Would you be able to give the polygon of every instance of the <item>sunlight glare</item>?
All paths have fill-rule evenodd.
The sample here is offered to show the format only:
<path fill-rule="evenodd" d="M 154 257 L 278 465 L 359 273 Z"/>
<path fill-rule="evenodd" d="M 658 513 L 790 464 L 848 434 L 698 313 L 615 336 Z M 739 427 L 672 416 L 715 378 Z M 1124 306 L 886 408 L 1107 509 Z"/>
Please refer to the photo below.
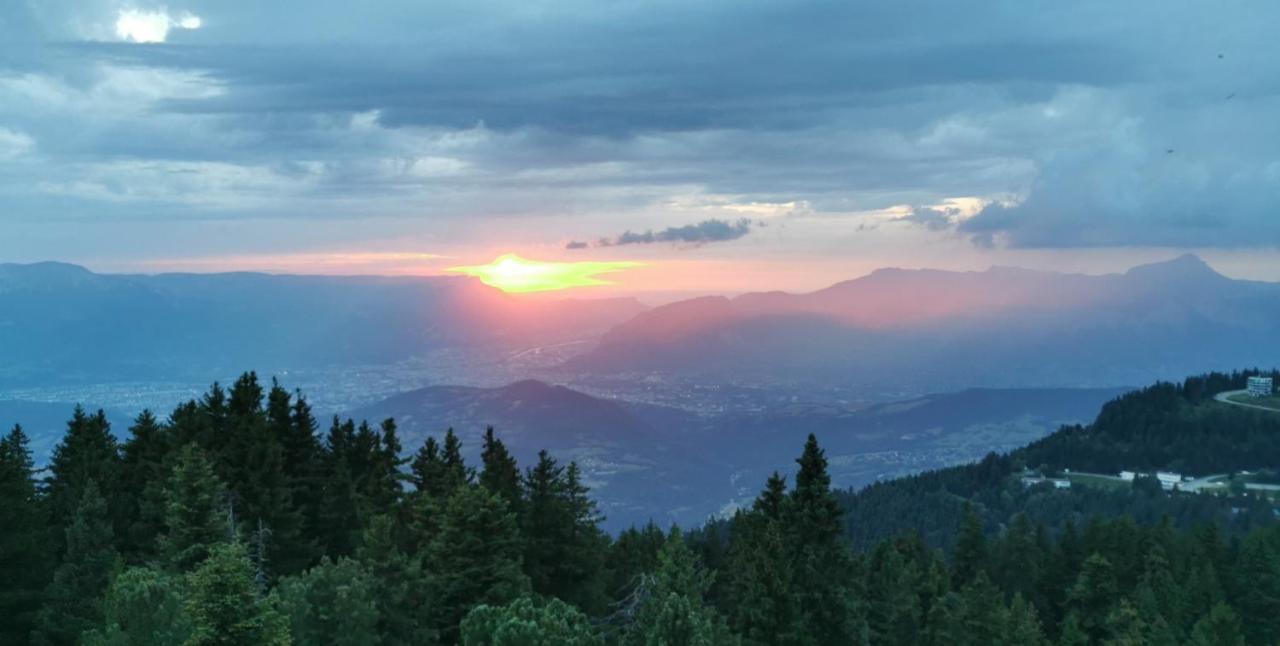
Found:
<path fill-rule="evenodd" d="M 552 262 L 528 260 L 513 254 L 505 254 L 486 265 L 451 267 L 447 271 L 478 277 L 484 283 L 506 292 L 530 292 L 560 290 L 579 287 L 607 285 L 611 282 L 595 277 L 600 274 L 611 273 L 639 266 L 644 263 L 627 261 L 587 262 Z"/>

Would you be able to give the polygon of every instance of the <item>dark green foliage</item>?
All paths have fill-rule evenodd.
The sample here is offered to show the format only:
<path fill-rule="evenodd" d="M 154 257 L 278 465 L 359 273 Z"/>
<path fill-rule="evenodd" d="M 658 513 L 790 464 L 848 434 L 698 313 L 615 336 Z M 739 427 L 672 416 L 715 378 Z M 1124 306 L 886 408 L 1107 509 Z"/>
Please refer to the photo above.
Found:
<path fill-rule="evenodd" d="M 222 484 L 215 474 L 211 463 L 196 446 L 187 446 L 178 452 L 176 463 L 164 491 L 164 531 L 158 538 L 159 550 L 167 567 L 172 571 L 185 572 L 195 567 L 204 560 L 215 545 L 231 540 L 233 529 L 228 518 L 228 505 Z"/>
<path fill-rule="evenodd" d="M 121 496 L 121 506 L 124 522 L 119 540 L 121 553 L 129 563 L 141 563 L 153 558 L 157 552 L 154 537 L 163 530 L 165 511 L 164 488 L 170 472 L 167 461 L 173 450 L 168 431 L 150 411 L 143 411 L 135 420 L 130 429 L 130 438 L 122 445 L 120 468 L 120 491 L 131 495 Z"/>
<path fill-rule="evenodd" d="M 1111 613 L 1121 599 L 1113 565 L 1102 555 L 1095 553 L 1085 560 L 1082 570 L 1075 584 L 1068 593 L 1068 606 L 1079 622 L 1082 630 L 1093 640 L 1098 641 L 1109 634 L 1108 625 L 1112 622 Z"/>
<path fill-rule="evenodd" d="M 499 497 L 478 486 L 467 485 L 458 489 L 450 498 L 445 508 L 439 531 L 430 544 L 425 561 L 432 592 L 431 618 L 445 643 L 456 643 L 458 636 L 458 624 L 470 609 L 479 604 L 502 605 L 529 591 L 529 581 L 521 569 L 521 541 L 516 520 Z"/>
<path fill-rule="evenodd" d="M 46 583 L 51 557 L 46 544 L 47 528 L 37 491 L 28 439 L 21 427 L 15 426 L 0 442 L 0 571 L 3 581 L 0 585 L 0 644 L 15 644 L 24 642 L 32 629 L 41 601 L 41 593 Z"/>
<path fill-rule="evenodd" d="M 712 583 L 713 575 L 701 567 L 677 530 L 673 529 L 659 554 L 657 571 L 649 578 L 642 592 L 643 599 L 623 637 L 623 644 L 650 646 L 713 646 L 738 643 L 738 639 L 729 630 L 723 618 L 712 608 L 705 603 L 705 596 Z"/>
<path fill-rule="evenodd" d="M 1194 646 L 1241 646 L 1245 645 L 1241 623 L 1237 615 L 1229 606 L 1220 603 L 1214 606 L 1209 613 L 1196 622 L 1192 631 L 1190 643 Z"/>
<path fill-rule="evenodd" d="M 192 624 L 192 636 L 185 642 L 186 646 L 239 646 L 251 644 L 265 646 L 286 646 L 291 643 L 287 620 L 274 609 L 270 600 L 259 598 L 254 578 L 254 570 L 243 545 L 235 542 L 214 547 L 208 559 L 188 576 L 185 611 Z"/>
<path fill-rule="evenodd" d="M 1236 605 L 1248 620 L 1245 624 L 1245 633 L 1250 643 L 1274 644 L 1280 641 L 1280 552 L 1277 548 L 1277 538 L 1274 532 L 1268 535 L 1258 534 L 1246 538 L 1240 554 L 1235 576 L 1238 589 Z"/>
<path fill-rule="evenodd" d="M 115 577 L 106 594 L 103 606 L 104 626 L 85 635 L 83 642 L 86 646 L 169 646 L 185 642 L 191 635 L 191 626 L 185 610 L 184 587 L 181 579 L 152 568 L 135 567 L 127 569 Z"/>
<path fill-rule="evenodd" d="M 592 611 L 598 610 L 604 604 L 603 580 L 601 575 L 607 538 L 598 529 L 599 517 L 573 463 L 566 470 L 544 451 L 539 454 L 538 463 L 526 473 L 524 480 L 525 497 L 522 504 L 521 525 L 524 541 L 523 563 L 535 593 L 562 599 Z"/>
<path fill-rule="evenodd" d="M 359 475 L 355 455 L 355 426 L 353 421 L 342 422 L 335 416 L 325 441 L 324 470 L 325 474 L 321 487 L 322 502 L 319 512 L 319 539 L 324 553 L 335 557 L 350 555 L 355 548 L 360 526 L 360 508 L 361 504 Z"/>
<path fill-rule="evenodd" d="M 110 426 L 101 410 L 91 416 L 77 405 L 62 441 L 55 447 L 49 467 L 50 476 L 47 483 L 47 500 L 51 524 L 50 539 L 55 552 L 61 554 L 65 548 L 63 542 L 70 519 L 83 498 L 85 488 L 90 481 L 94 482 L 99 493 L 106 501 L 109 516 L 114 527 L 117 516 L 112 501 L 118 488 L 119 458 L 117 442 L 110 432 Z"/>
<path fill-rule="evenodd" d="M 425 620 L 431 606 L 429 585 L 419 557 L 407 554 L 401 549 L 396 537 L 396 523 L 392 516 L 382 515 L 372 519 L 363 534 L 361 544 L 357 551 L 358 560 L 374 579 L 377 593 L 375 597 L 378 613 L 378 634 L 384 645 L 405 646 L 422 646 L 437 643 L 437 634 L 431 623 Z"/>
<path fill-rule="evenodd" d="M 503 606 L 480 605 L 469 611 L 461 626 L 461 643 L 465 646 L 603 646 L 604 640 L 594 629 L 586 616 L 569 604 L 553 599 L 540 603 L 528 597 L 523 597 Z"/>
<path fill-rule="evenodd" d="M 734 524 L 735 530 L 729 554 L 727 592 L 730 623 L 748 644 L 799 644 L 803 633 L 802 616 L 792 590 L 797 584 L 792 573 L 792 564 L 782 517 L 785 503 L 785 481 L 775 472 L 749 512 L 739 515 Z"/>
<path fill-rule="evenodd" d="M 863 592 L 857 587 L 861 580 L 843 536 L 843 512 L 831 490 L 826 458 L 812 433 L 808 438 L 801 456 L 793 490 L 790 494 L 783 515 L 790 537 L 793 577 L 802 584 L 794 588 L 794 597 L 802 613 L 806 641 L 817 645 L 854 644 L 865 643 L 869 636 L 861 601 Z"/>
<path fill-rule="evenodd" d="M 510 454 L 501 440 L 496 437 L 494 429 L 491 425 L 486 429 L 481 457 L 482 467 L 479 477 L 479 484 L 506 501 L 508 508 L 519 516 L 523 493 L 520 475 L 515 459 Z"/>
<path fill-rule="evenodd" d="M 376 579 L 357 562 L 346 558 L 333 562 L 326 559 L 303 574 L 283 578 L 278 585 L 279 604 L 282 612 L 287 617 L 293 641 L 300 644 L 330 644 L 334 646 L 378 646 L 381 642 L 378 627 L 380 620 L 376 598 L 380 594 Z"/>
<path fill-rule="evenodd" d="M 114 537 L 106 501 L 99 492 L 96 482 L 90 479 L 83 484 L 80 504 L 73 512 L 65 532 L 63 557 L 46 592 L 45 603 L 38 617 L 32 642 L 56 646 L 77 643 L 81 634 L 102 625 L 102 596 L 109 582 L 118 557 L 113 545 Z"/>
<path fill-rule="evenodd" d="M 164 423 L 143 413 L 119 451 L 102 416 L 76 411 L 42 490 L 35 481 L 25 436 L 16 428 L 0 446 L 0 643 L 114 645 L 340 643 L 393 645 L 468 644 L 921 644 L 927 646 L 1273 644 L 1280 640 L 1280 533 L 1273 506 L 1257 496 L 1169 494 L 1144 481 L 1123 489 L 1024 487 L 1017 475 L 1024 468 L 1110 468 L 1109 464 L 1245 469 L 1271 457 L 1280 439 L 1267 435 L 1274 421 L 1211 403 L 1211 395 L 1246 373 L 1193 379 L 1180 386 L 1159 385 L 1112 402 L 1093 426 L 1073 428 L 1009 455 L 868 487 L 857 494 L 832 491 L 824 453 L 812 435 L 804 446 L 791 492 L 781 474 L 771 476 L 751 508 L 683 535 L 651 524 L 608 538 L 576 464 L 561 465 L 544 451 L 524 474 L 492 429 L 486 435 L 478 474 L 463 464 L 460 441 L 452 431 L 421 446 L 405 477 L 395 422 L 371 425 L 335 419 L 322 445 L 308 404 L 274 383 L 266 394 L 250 372 L 227 391 L 215 385 L 202 399 L 179 405 Z M 1172 455 L 1163 442 L 1201 445 L 1204 455 Z M 1225 441 L 1238 434 L 1247 451 Z"/>
<path fill-rule="evenodd" d="M 961 531 L 954 553 L 954 585 L 958 588 L 967 584 L 986 571 L 988 558 L 986 540 L 986 533 L 977 514 L 970 503 L 965 503 Z"/>

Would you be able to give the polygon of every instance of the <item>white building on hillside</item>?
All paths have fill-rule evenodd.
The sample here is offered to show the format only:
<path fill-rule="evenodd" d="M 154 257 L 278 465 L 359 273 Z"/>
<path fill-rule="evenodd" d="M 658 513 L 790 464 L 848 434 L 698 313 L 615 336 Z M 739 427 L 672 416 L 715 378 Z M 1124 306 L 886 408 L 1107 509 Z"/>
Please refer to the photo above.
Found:
<path fill-rule="evenodd" d="M 1182 480 L 1181 474 L 1177 473 L 1158 471 L 1156 477 L 1164 490 L 1172 490 L 1178 488 Z"/>
<path fill-rule="evenodd" d="M 1249 377 L 1247 383 L 1247 392 L 1250 396 L 1257 397 L 1268 397 L 1272 395 L 1274 391 L 1273 379 L 1270 377 Z"/>

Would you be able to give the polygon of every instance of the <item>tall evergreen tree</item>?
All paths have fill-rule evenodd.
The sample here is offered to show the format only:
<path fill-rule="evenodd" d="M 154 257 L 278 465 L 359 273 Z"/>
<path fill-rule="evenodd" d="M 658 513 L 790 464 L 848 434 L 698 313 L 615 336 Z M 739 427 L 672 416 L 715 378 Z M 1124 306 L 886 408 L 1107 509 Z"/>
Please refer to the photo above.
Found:
<path fill-rule="evenodd" d="M 1117 607 L 1120 598 L 1120 594 L 1113 567 L 1109 560 L 1099 554 L 1095 553 L 1085 560 L 1081 573 L 1075 584 L 1068 593 L 1068 604 L 1078 623 L 1080 628 L 1093 642 L 1099 643 L 1109 635 L 1110 613 Z"/>
<path fill-rule="evenodd" d="M 635 619 L 624 634 L 623 643 L 629 645 L 658 646 L 716 646 L 738 643 L 737 638 L 731 633 L 722 617 L 712 608 L 705 603 L 705 596 L 712 583 L 713 575 L 701 568 L 677 529 L 673 528 L 659 554 L 658 570 L 651 577 L 644 592 L 644 599 L 636 614 Z"/>
<path fill-rule="evenodd" d="M 77 644 L 82 633 L 102 625 L 102 596 L 109 582 L 118 557 L 114 547 L 114 535 L 106 501 L 99 492 L 96 481 L 90 479 L 83 484 L 81 502 L 74 512 L 65 531 L 65 553 L 46 592 L 46 601 L 40 612 L 33 638 L 34 644 L 54 646 Z"/>
<path fill-rule="evenodd" d="M 0 442 L 0 570 L 4 580 L 0 587 L 0 644 L 19 644 L 24 642 L 32 629 L 39 608 L 51 558 L 46 545 L 47 526 L 37 493 L 33 464 L 28 438 L 20 426 L 15 426 Z"/>
<path fill-rule="evenodd" d="M 1261 534 L 1256 534 L 1246 538 L 1240 553 L 1236 575 L 1240 590 L 1233 604 L 1249 619 L 1244 623 L 1245 635 L 1250 643 L 1271 644 L 1280 642 L 1280 549 L 1276 548 L 1279 542 Z"/>
<path fill-rule="evenodd" d="M 125 559 L 132 563 L 144 562 L 154 556 L 156 547 L 155 538 L 162 531 L 165 513 L 164 488 L 169 475 L 169 458 L 173 450 L 168 431 L 149 410 L 144 410 L 135 420 L 130 429 L 130 437 L 121 448 L 120 479 L 121 500 L 125 522 L 120 540 L 120 549 Z"/>
<path fill-rule="evenodd" d="M 733 524 L 733 538 L 729 552 L 727 592 L 730 624 L 748 644 L 798 644 L 803 632 L 800 609 L 791 591 L 795 583 L 783 523 L 783 514 L 786 501 L 785 481 L 776 471 L 769 479 L 765 489 L 756 500 L 751 511 L 738 515 Z"/>
<path fill-rule="evenodd" d="M 799 467 L 786 509 L 794 560 L 793 573 L 799 585 L 795 590 L 795 598 L 803 613 L 808 641 L 819 646 L 867 643 L 868 632 L 861 602 L 864 593 L 856 587 L 860 581 L 856 574 L 851 554 L 843 539 L 842 511 L 831 491 L 826 458 L 814 435 L 810 434 L 798 463 Z"/>
<path fill-rule="evenodd" d="M 386 418 L 380 425 L 370 471 L 365 488 L 367 504 L 363 514 L 370 516 L 395 513 L 403 495 L 402 483 L 405 479 L 401 469 L 406 461 L 400 456 L 402 449 L 394 419 Z"/>
<path fill-rule="evenodd" d="M 509 509 L 518 516 L 521 514 L 522 486 L 520 475 L 515 458 L 511 456 L 503 443 L 495 435 L 494 428 L 491 426 L 486 429 L 481 457 L 482 467 L 479 477 L 479 484 L 502 498 L 507 504 Z"/>
<path fill-rule="evenodd" d="M 419 557 L 407 554 L 400 548 L 394 517 L 383 515 L 372 519 L 363 532 L 361 544 L 357 551 L 357 559 L 376 581 L 378 618 L 377 632 L 382 642 L 388 646 L 427 646 L 438 642 L 437 634 L 425 618 L 429 616 L 431 605 L 429 585 Z"/>
<path fill-rule="evenodd" d="M 430 544 L 426 560 L 433 592 L 433 624 L 446 644 L 456 643 L 458 639 L 458 625 L 469 609 L 478 604 L 502 605 L 519 597 L 529 589 L 529 581 L 521 570 L 520 536 L 515 518 L 497 496 L 478 486 L 469 485 L 458 489 L 448 501 L 438 534 Z"/>
<path fill-rule="evenodd" d="M 562 599 L 592 611 L 600 609 L 605 601 L 602 574 L 605 538 L 598 528 L 599 516 L 581 481 L 577 465 L 571 463 L 567 469 L 561 466 L 545 451 L 541 451 L 536 465 L 528 470 L 524 479 L 525 499 L 523 504 L 521 528 L 524 536 L 524 563 L 535 593 Z"/>
<path fill-rule="evenodd" d="M 228 541 L 232 535 L 225 516 L 227 502 L 224 487 L 214 472 L 213 466 L 201 450 L 192 444 L 178 451 L 177 460 L 164 492 L 165 507 L 164 532 L 158 537 L 158 546 L 169 569 L 176 572 L 186 572 L 205 560 L 214 546 Z"/>
<path fill-rule="evenodd" d="M 320 515 L 320 541 L 324 553 L 332 557 L 348 556 L 354 552 L 360 529 L 360 489 L 351 455 L 355 449 L 355 424 L 350 420 L 343 422 L 335 416 L 326 438 L 324 459 L 325 463 L 325 474 L 322 484 L 322 495 L 323 503 Z"/>
<path fill-rule="evenodd" d="M 238 543 L 226 543 L 213 548 L 209 557 L 195 571 L 188 575 L 188 589 L 185 610 L 192 623 L 192 636 L 185 642 L 185 646 L 288 646 L 291 642 L 287 620 L 274 609 L 270 600 L 259 598 L 252 565 L 243 546 Z"/>
<path fill-rule="evenodd" d="M 954 553 L 954 578 L 953 585 L 957 588 L 962 587 L 975 579 L 978 574 L 985 571 L 987 567 L 988 555 L 986 535 L 980 518 L 971 503 L 966 500 L 963 510 L 963 523 Z"/>
<path fill-rule="evenodd" d="M 101 409 L 91 416 L 77 405 L 61 441 L 55 448 L 50 462 L 47 494 L 52 532 L 50 538 L 56 553 L 65 552 L 64 537 L 71 518 L 83 499 L 87 483 L 92 481 L 108 506 L 108 513 L 114 525 L 116 519 L 113 499 L 118 487 L 119 456 L 117 443 L 110 431 L 110 425 Z"/>
<path fill-rule="evenodd" d="M 291 486 L 291 499 L 303 516 L 304 535 L 312 538 L 313 545 L 308 548 L 314 554 L 318 554 L 320 548 L 315 539 L 321 526 L 323 501 L 323 447 L 318 434 L 319 427 L 308 401 L 299 393 L 293 398 L 286 426 L 279 416 L 283 413 L 279 410 L 287 394 L 281 395 L 273 390 L 269 398 L 276 402 L 268 406 L 274 424 L 279 430 L 284 457 L 284 467 Z"/>

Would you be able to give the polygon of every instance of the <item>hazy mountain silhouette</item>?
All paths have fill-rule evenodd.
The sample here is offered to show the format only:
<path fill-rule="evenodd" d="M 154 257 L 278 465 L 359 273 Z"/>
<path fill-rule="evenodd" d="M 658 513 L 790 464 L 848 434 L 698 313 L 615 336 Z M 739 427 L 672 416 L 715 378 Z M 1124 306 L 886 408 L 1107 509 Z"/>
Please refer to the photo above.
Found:
<path fill-rule="evenodd" d="M 808 294 L 756 293 L 729 299 L 699 299 L 654 308 L 606 333 L 597 348 L 569 362 L 571 368 L 600 373 L 657 371 L 688 375 L 789 378 L 891 384 L 924 392 L 978 385 L 1110 385 L 1147 382 L 1221 366 L 1280 363 L 1280 284 L 1232 280 L 1219 274 L 1196 256 L 1188 255 L 1166 262 L 1136 267 L 1125 273 L 1096 276 L 999 267 L 981 272 L 885 269 Z"/>
<path fill-rule="evenodd" d="M 975 459 L 990 450 L 1015 447 L 1048 434 L 1062 423 L 1091 419 L 1104 402 L 1122 392 L 1115 389 L 972 390 L 855 410 L 837 405 L 798 403 L 767 407 L 750 413 L 705 417 L 675 409 L 599 398 L 562 386 L 527 380 L 496 388 L 435 386 L 407 392 L 349 413 L 352 417 L 373 420 L 395 417 L 407 453 L 416 450 L 429 434 L 440 438 L 450 426 L 461 437 L 469 463 L 477 464 L 484 429 L 491 424 L 523 465 L 529 465 L 543 447 L 563 461 L 577 460 L 614 529 L 645 521 L 696 523 L 735 501 L 753 497 L 761 479 L 787 461 L 808 432 L 821 433 L 837 486 L 861 486 L 879 478 Z"/>
<path fill-rule="evenodd" d="M 483 344 L 489 347 L 515 347 L 581 338 L 634 316 L 644 309 L 635 299 L 590 300 L 513 297 L 471 279 L 455 277 L 360 277 L 277 275 L 254 273 L 130 275 L 95 274 L 81 267 L 60 263 L 0 264 L 0 378 L 29 385 L 51 379 L 141 378 L 158 379 L 189 373 L 200 379 L 253 365 L 267 371 L 300 367 L 392 362 L 438 348 Z"/>

